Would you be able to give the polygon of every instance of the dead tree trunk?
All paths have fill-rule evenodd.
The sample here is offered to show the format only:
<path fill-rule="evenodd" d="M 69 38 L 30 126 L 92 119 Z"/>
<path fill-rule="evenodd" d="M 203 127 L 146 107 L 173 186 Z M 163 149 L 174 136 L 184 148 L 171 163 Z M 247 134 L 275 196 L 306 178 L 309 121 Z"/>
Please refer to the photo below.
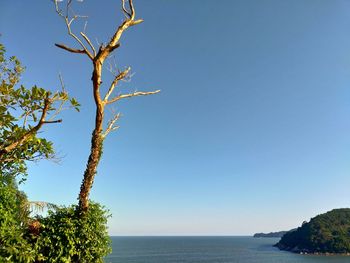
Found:
<path fill-rule="evenodd" d="M 54 44 L 58 47 L 70 52 L 75 53 L 86 54 L 92 62 L 93 66 L 92 80 L 93 96 L 96 107 L 95 126 L 92 133 L 90 154 L 87 163 L 82 182 L 78 199 L 80 211 L 85 212 L 89 206 L 89 196 L 94 180 L 102 153 L 103 142 L 108 133 L 119 128 L 115 124 L 121 114 L 116 114 L 108 123 L 105 129 L 103 127 L 105 106 L 116 102 L 119 100 L 132 97 L 149 95 L 158 93 L 160 90 L 148 92 L 137 92 L 126 94 L 117 95 L 112 98 L 110 98 L 119 81 L 126 79 L 130 71 L 130 67 L 122 71 L 118 71 L 103 98 L 101 96 L 101 83 L 103 65 L 107 57 L 116 49 L 120 46 L 119 41 L 124 31 L 130 27 L 143 22 L 143 19 L 135 20 L 135 12 L 132 0 L 122 0 L 122 9 L 126 18 L 117 29 L 106 46 L 101 45 L 97 53 L 89 38 L 82 31 L 80 34 L 83 40 L 71 31 L 71 25 L 75 19 L 83 17 L 78 15 L 69 16 L 69 12 L 72 1 L 67 1 L 66 14 L 59 8 L 58 0 L 55 0 L 56 12 L 64 19 L 69 35 L 75 39 L 82 49 L 71 48 L 61 44 Z M 128 7 L 125 6 L 128 2 Z M 83 41 L 87 43 L 87 45 Z"/>
<path fill-rule="evenodd" d="M 101 100 L 99 92 L 100 88 L 102 69 L 98 61 L 94 63 L 94 69 L 92 77 L 93 84 L 94 98 L 96 106 L 95 125 L 92 135 L 91 142 L 91 146 L 90 153 L 87 164 L 80 190 L 79 197 L 79 208 L 83 211 L 87 211 L 89 204 L 89 193 L 91 188 L 97 171 L 97 167 L 101 157 L 103 144 L 103 138 L 102 134 L 103 130 L 104 108 L 104 105 Z"/>

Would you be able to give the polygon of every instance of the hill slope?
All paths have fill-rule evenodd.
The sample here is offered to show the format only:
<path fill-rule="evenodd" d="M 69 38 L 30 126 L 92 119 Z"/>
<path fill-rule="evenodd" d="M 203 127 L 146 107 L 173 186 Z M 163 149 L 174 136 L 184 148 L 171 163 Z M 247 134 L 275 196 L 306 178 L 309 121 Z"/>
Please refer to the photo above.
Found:
<path fill-rule="evenodd" d="M 313 218 L 307 223 L 305 223 L 294 231 L 289 232 L 284 235 L 279 242 L 275 245 L 282 250 L 286 250 L 294 252 L 321 253 L 350 253 L 350 209 L 346 208 L 341 209 L 335 209 L 329 212 L 317 216 Z"/>
<path fill-rule="evenodd" d="M 258 233 L 254 234 L 254 236 L 252 237 L 259 238 L 267 238 L 271 237 L 276 238 L 280 238 L 288 232 L 289 231 L 280 231 L 278 232 L 262 233 Z"/>

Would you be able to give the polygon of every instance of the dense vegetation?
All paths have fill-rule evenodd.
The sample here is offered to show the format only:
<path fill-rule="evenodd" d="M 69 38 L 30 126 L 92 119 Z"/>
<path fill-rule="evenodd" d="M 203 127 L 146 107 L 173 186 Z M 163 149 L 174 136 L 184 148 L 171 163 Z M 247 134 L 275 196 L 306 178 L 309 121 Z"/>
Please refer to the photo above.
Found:
<path fill-rule="evenodd" d="M 29 236 L 27 236 L 29 223 L 29 211 L 26 206 L 27 200 L 25 194 L 18 190 L 16 182 L 7 177 L 5 181 L 1 175 L 0 180 L 0 262 L 33 262 L 35 258 L 35 252 L 32 245 L 31 245 Z"/>
<path fill-rule="evenodd" d="M 106 210 L 98 204 L 92 202 L 88 211 L 82 219 L 79 217 L 76 206 L 64 207 L 50 210 L 47 217 L 30 218 L 26 196 L 14 185 L 10 186 L 4 184 L 0 184 L 0 262 L 14 262 L 18 263 L 41 262 L 103 262 L 103 257 L 110 253 L 110 239 L 108 235 L 106 226 L 108 214 Z"/>
<path fill-rule="evenodd" d="M 343 209 L 335 209 L 329 212 L 317 216 L 311 219 L 310 222 L 304 222 L 302 226 L 293 231 L 286 233 L 276 245 L 279 249 L 296 252 L 317 253 L 350 253 L 350 209 L 345 208 Z"/>
<path fill-rule="evenodd" d="M 106 225 L 108 216 L 106 210 L 98 204 L 91 202 L 90 206 L 83 218 L 80 216 L 78 206 L 74 205 L 69 207 L 59 208 L 53 211 L 49 211 L 49 216 L 35 219 L 40 225 L 39 233 L 32 233 L 32 241 L 36 250 L 36 256 L 43 262 L 96 262 L 96 263 L 103 262 L 103 257 L 111 252 L 110 241 L 108 234 Z"/>
<path fill-rule="evenodd" d="M 39 262 L 102 262 L 103 257 L 110 253 L 110 241 L 106 226 L 108 213 L 104 207 L 92 202 L 88 211 L 82 216 L 77 206 L 63 207 L 50 206 L 47 217 L 31 216 L 31 203 L 25 194 L 19 190 L 18 183 L 23 183 L 27 176 L 27 162 L 53 158 L 54 150 L 52 142 L 38 136 L 38 132 L 43 125 L 59 123 L 60 120 L 55 119 L 64 103 L 70 102 L 71 107 L 76 108 L 80 105 L 74 99 L 70 98 L 64 90 L 54 93 L 38 87 L 27 88 L 19 84 L 20 78 L 24 69 L 16 57 L 7 58 L 4 46 L 0 44 L 0 262 L 14 262 L 18 263 Z"/>

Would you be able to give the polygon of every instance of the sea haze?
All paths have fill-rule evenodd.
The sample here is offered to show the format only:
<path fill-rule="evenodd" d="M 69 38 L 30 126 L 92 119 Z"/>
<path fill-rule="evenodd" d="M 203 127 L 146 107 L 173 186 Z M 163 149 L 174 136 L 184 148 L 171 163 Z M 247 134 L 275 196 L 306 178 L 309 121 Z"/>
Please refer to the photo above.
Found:
<path fill-rule="evenodd" d="M 350 262 L 350 257 L 344 256 L 324 256 L 302 255 L 292 253 L 279 250 L 272 245 L 278 242 L 279 238 L 264 238 L 242 237 L 112 237 L 112 242 L 113 252 L 105 260 L 106 263 L 305 263 L 341 263 Z"/>

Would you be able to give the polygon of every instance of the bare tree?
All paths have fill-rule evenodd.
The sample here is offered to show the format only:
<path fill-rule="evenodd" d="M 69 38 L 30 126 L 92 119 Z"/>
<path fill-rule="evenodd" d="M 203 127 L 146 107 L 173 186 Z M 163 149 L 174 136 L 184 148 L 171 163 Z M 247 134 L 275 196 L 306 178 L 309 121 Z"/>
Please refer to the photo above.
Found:
<path fill-rule="evenodd" d="M 112 131 L 118 128 L 116 123 L 121 114 L 116 114 L 107 124 L 105 130 L 103 127 L 104 118 L 106 106 L 126 98 L 156 94 L 161 90 L 146 92 L 135 92 L 127 94 L 112 95 L 119 82 L 126 79 L 130 76 L 130 67 L 115 74 L 114 78 L 104 96 L 101 95 L 102 73 L 104 63 L 114 50 L 120 46 L 120 39 L 125 30 L 133 26 L 142 23 L 143 19 L 135 19 L 135 10 L 132 0 L 122 0 L 122 11 L 125 16 L 124 20 L 116 30 L 111 38 L 106 45 L 100 45 L 97 51 L 87 35 L 83 32 L 79 32 L 80 37 L 72 31 L 71 26 L 75 20 L 84 17 L 73 13 L 71 9 L 72 0 L 67 0 L 65 11 L 60 8 L 58 0 L 54 0 L 57 14 L 64 19 L 68 33 L 77 43 L 80 48 L 72 48 L 62 44 L 55 44 L 56 46 L 69 52 L 86 55 L 91 61 L 93 66 L 92 79 L 92 88 L 94 101 L 96 106 L 95 123 L 91 139 L 91 146 L 90 153 L 80 190 L 79 197 L 79 208 L 83 213 L 89 208 L 89 195 L 101 156 L 103 142 L 106 136 Z"/>

